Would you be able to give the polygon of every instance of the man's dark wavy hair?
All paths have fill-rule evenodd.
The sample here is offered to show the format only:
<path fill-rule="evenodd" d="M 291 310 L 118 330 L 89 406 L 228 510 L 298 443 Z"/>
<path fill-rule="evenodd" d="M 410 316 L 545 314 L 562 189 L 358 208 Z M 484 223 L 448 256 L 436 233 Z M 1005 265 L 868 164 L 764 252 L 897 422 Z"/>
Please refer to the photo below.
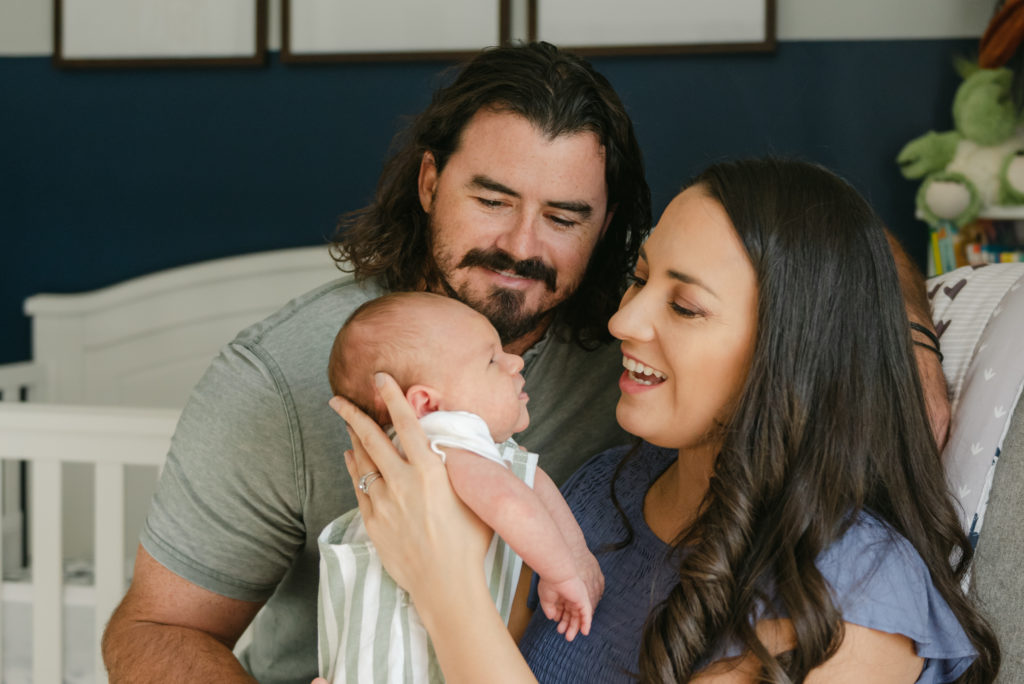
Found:
<path fill-rule="evenodd" d="M 628 114 L 609 82 L 586 61 L 544 42 L 524 45 L 486 49 L 465 65 L 451 84 L 436 91 L 430 105 L 393 141 L 394 154 L 384 165 L 372 204 L 342 216 L 331 251 L 340 268 L 354 272 L 358 280 L 379 277 L 390 291 L 407 291 L 438 283 L 437 268 L 430 250 L 429 223 L 418 196 L 418 173 L 424 152 L 432 152 L 439 172 L 458 147 L 461 133 L 472 117 L 484 107 L 522 116 L 550 138 L 584 132 L 594 132 L 604 149 L 608 207 L 615 212 L 604 237 L 596 247 L 578 290 L 559 308 L 567 333 L 584 348 L 610 338 L 606 323 L 617 307 L 627 277 L 651 223 L 650 196 L 641 155 Z"/>

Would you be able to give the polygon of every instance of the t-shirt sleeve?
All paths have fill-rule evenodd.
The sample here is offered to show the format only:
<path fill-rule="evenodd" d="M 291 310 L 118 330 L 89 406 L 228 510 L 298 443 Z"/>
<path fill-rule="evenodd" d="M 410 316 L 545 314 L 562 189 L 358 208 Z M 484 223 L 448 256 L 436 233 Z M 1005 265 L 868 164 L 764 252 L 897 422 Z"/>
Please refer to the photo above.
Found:
<path fill-rule="evenodd" d="M 305 540 L 302 518 L 302 492 L 297 423 L 286 389 L 271 359 L 263 358 L 259 348 L 232 343 L 222 350 L 193 391 L 179 420 L 141 537 L 141 544 L 154 559 L 189 582 L 225 596 L 253 602 L 268 599 Z"/>
<path fill-rule="evenodd" d="M 817 565 L 832 589 L 833 597 L 846 622 L 884 632 L 904 635 L 913 641 L 917 654 L 925 659 L 925 666 L 917 683 L 924 684 L 953 681 L 969 667 L 976 653 L 955 615 L 934 585 L 926 565 L 909 542 L 872 517 L 863 515 L 845 534 L 819 557 Z"/>

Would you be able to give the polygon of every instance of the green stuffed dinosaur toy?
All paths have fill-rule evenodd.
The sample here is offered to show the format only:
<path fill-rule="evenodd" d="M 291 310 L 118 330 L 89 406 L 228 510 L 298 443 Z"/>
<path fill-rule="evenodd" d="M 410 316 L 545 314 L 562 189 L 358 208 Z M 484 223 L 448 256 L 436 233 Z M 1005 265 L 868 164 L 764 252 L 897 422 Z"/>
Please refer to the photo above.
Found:
<path fill-rule="evenodd" d="M 959 68 L 965 78 L 955 94 L 953 105 L 954 131 L 929 132 L 909 142 L 898 154 L 897 161 L 904 176 L 910 179 L 923 179 L 916 198 L 918 212 L 933 225 L 947 220 L 961 227 L 971 222 L 983 211 L 996 205 L 1024 205 L 1024 125 L 1024 120 L 1012 97 L 1013 73 L 1007 68 L 980 68 L 976 65 L 961 64 Z"/>

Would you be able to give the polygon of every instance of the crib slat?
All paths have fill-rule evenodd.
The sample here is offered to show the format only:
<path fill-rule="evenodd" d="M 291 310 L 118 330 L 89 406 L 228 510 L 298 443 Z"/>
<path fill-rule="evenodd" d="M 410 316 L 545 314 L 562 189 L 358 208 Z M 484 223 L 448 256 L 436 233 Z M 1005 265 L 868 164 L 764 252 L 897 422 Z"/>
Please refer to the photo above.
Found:
<path fill-rule="evenodd" d="M 99 654 L 102 635 L 111 614 L 124 594 L 125 585 L 124 566 L 124 466 L 119 463 L 101 463 L 96 465 L 95 478 L 95 594 L 96 598 L 95 615 L 95 646 L 94 653 Z M 106 671 L 101 658 L 97 657 L 94 670 L 96 684 L 107 683 Z"/>
<path fill-rule="evenodd" d="M 3 606 L 3 579 L 4 557 L 3 550 L 5 538 L 4 532 L 6 527 L 4 513 L 4 493 L 6 484 L 7 464 L 5 460 L 0 457 L 0 674 L 2 674 L 4 661 L 3 640 L 2 636 L 4 623 Z"/>
<path fill-rule="evenodd" d="M 61 518 L 61 466 L 57 460 L 41 460 L 32 463 L 31 484 L 31 538 L 33 589 L 32 657 L 33 661 L 33 680 L 37 682 L 62 682 L 63 662 L 63 588 Z"/>

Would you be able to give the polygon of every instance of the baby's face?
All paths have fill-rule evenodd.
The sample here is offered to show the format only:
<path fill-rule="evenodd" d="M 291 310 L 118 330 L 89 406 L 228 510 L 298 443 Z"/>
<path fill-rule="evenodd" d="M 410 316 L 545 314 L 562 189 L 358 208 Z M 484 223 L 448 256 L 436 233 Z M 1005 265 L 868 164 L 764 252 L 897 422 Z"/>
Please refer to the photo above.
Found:
<path fill-rule="evenodd" d="M 529 397 L 523 390 L 524 380 L 521 374 L 523 362 L 520 356 L 504 353 L 497 331 L 485 317 L 468 307 L 461 305 L 457 307 L 447 307 L 443 319 L 448 331 L 447 341 L 443 352 L 431 362 L 444 365 L 436 369 L 445 376 L 443 382 L 437 384 L 443 395 L 442 409 L 468 411 L 479 415 L 489 426 L 493 440 L 500 443 L 529 425 L 529 416 L 526 406 Z"/>

